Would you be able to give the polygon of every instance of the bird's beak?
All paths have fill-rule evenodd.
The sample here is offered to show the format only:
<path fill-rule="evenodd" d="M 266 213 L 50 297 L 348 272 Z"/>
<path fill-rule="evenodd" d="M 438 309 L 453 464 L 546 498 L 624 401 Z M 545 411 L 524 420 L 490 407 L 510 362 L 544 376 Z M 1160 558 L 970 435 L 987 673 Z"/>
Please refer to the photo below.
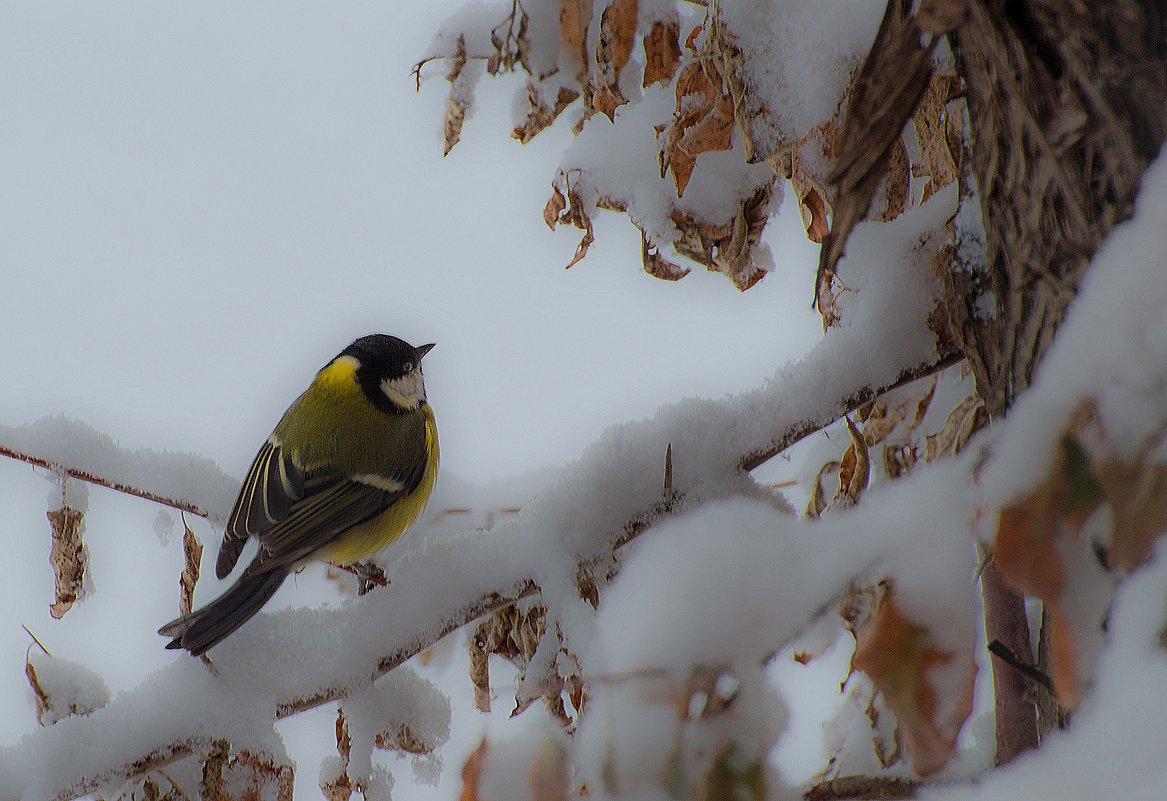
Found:
<path fill-rule="evenodd" d="M 420 362 L 420 361 L 431 349 L 435 347 L 436 343 L 430 343 L 417 347 L 415 350 L 415 359 Z"/>

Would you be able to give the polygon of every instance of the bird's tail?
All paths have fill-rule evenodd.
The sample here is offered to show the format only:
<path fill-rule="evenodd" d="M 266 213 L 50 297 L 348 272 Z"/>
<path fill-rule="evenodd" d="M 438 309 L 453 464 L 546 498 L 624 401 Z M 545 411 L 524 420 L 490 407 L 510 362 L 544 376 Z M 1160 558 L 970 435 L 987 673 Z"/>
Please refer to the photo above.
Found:
<path fill-rule="evenodd" d="M 159 629 L 159 634 L 173 638 L 166 648 L 171 649 L 185 648 L 194 656 L 199 656 L 232 633 L 258 612 L 263 605 L 273 596 L 291 571 L 289 567 L 278 567 L 272 570 L 242 578 L 232 587 L 205 606 L 172 621 Z"/>

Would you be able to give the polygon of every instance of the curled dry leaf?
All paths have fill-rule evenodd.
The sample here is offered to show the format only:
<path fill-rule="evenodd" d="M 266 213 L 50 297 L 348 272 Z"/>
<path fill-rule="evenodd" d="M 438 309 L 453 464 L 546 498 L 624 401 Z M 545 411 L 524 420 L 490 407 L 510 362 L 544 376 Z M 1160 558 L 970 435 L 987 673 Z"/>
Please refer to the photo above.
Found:
<path fill-rule="evenodd" d="M 645 58 L 642 86 L 646 88 L 656 83 L 669 83 L 676 73 L 682 54 L 679 39 L 679 24 L 674 13 L 672 21 L 655 21 L 643 42 Z"/>
<path fill-rule="evenodd" d="M 670 215 L 679 235 L 673 246 L 677 252 L 705 266 L 711 271 L 719 272 L 727 277 L 742 291 L 749 289 L 765 276 L 766 271 L 754 264 L 752 255 L 760 240 L 768 218 L 767 209 L 773 186 L 773 182 L 763 185 L 740 204 L 732 219 L 726 225 L 715 225 L 697 221 L 675 210 Z"/>
<path fill-rule="evenodd" d="M 543 215 L 543 219 L 550 230 L 554 231 L 562 213 L 566 209 L 567 205 L 566 199 L 558 187 L 552 184 L 553 194 L 548 200 L 544 208 Z"/>
<path fill-rule="evenodd" d="M 50 605 L 50 614 L 58 620 L 72 607 L 74 603 L 85 595 L 85 574 L 88 564 L 88 551 L 83 542 L 83 513 L 67 507 L 46 512 L 52 531 L 52 542 L 49 561 L 55 572 L 55 602 Z"/>
<path fill-rule="evenodd" d="M 660 254 L 658 249 L 650 245 L 646 236 L 642 230 L 642 265 L 645 272 L 654 277 L 662 280 L 671 281 L 679 280 L 689 274 L 690 268 L 680 266 L 666 259 Z"/>
<path fill-rule="evenodd" d="M 580 96 L 578 91 L 566 86 L 558 86 L 555 102 L 550 106 L 544 101 L 538 85 L 531 79 L 527 85 L 527 93 L 529 109 L 524 122 L 513 129 L 511 136 L 522 144 L 526 144 L 538 134 L 553 124 L 560 114 Z"/>
<path fill-rule="evenodd" d="M 808 240 L 820 245 L 829 229 L 827 204 L 823 197 L 822 190 L 815 181 L 799 170 L 794 170 L 791 175 L 791 185 L 798 200 L 800 214 Z"/>
<path fill-rule="evenodd" d="M 823 510 L 825 510 L 829 502 L 826 497 L 823 482 L 824 475 L 840 467 L 840 462 L 832 460 L 821 466 L 816 474 L 810 497 L 806 510 L 806 516 L 812 518 L 818 518 Z"/>
<path fill-rule="evenodd" d="M 977 667 L 970 655 L 958 655 L 939 648 L 926 628 L 908 618 L 898 606 L 892 593 L 888 593 L 880 601 L 873 614 L 859 629 L 851 669 L 862 671 L 870 678 L 894 713 L 912 768 L 921 775 L 929 775 L 944 766 L 955 752 L 957 733 L 971 712 L 973 684 Z M 967 677 L 955 698 L 939 699 L 932 671 L 957 659 L 967 662 Z M 941 720 L 941 708 L 952 711 Z"/>
<path fill-rule="evenodd" d="M 467 62 L 467 57 L 464 36 L 459 36 L 456 45 L 456 51 L 452 61 L 451 69 L 447 76 L 451 87 L 443 124 L 443 157 L 448 155 L 459 140 L 466 114 L 466 100 L 460 89 L 459 81 Z"/>
<path fill-rule="evenodd" d="M 839 486 L 829 506 L 833 508 L 845 508 L 857 503 L 868 482 L 870 471 L 869 453 L 864 437 L 846 415 L 845 420 L 852 442 L 842 457 L 839 474 Z"/>
<path fill-rule="evenodd" d="M 568 184 L 566 211 L 560 210 L 554 224 L 550 221 L 552 212 L 559 207 L 563 200 L 562 194 L 557 185 L 553 183 L 553 194 L 544 208 L 544 219 L 553 230 L 555 224 L 569 224 L 583 231 L 584 235 L 581 240 L 572 259 L 565 267 L 569 269 L 585 257 L 590 246 L 594 241 L 592 224 L 577 190 Z M 564 173 L 560 173 L 560 177 L 564 177 Z"/>
<path fill-rule="evenodd" d="M 983 402 L 978 396 L 973 395 L 965 398 L 949 412 L 940 431 L 925 437 L 925 463 L 931 463 L 954 455 L 964 448 L 973 435 L 988 423 L 988 414 Z"/>
<path fill-rule="evenodd" d="M 182 615 L 188 614 L 192 610 L 194 588 L 200 576 L 200 569 L 203 546 L 197 538 L 183 515 L 184 533 L 183 539 L 184 561 L 184 568 L 180 577 L 180 595 L 179 610 Z"/>
<path fill-rule="evenodd" d="M 961 93 L 961 81 L 954 73 L 938 73 L 933 75 L 912 116 L 918 144 L 923 160 L 923 173 L 930 179 L 923 191 L 921 202 L 925 201 L 936 192 L 956 180 L 960 150 L 960 132 L 957 117 L 946 113 L 946 104 Z M 955 149 L 952 138 L 955 134 Z"/>
<path fill-rule="evenodd" d="M 721 93 L 720 79 L 711 63 L 691 60 L 678 73 L 675 89 L 676 109 L 673 122 L 664 132 L 664 145 L 660 155 L 662 179 L 668 170 L 672 171 L 678 197 L 682 196 L 690 178 L 698 155 L 705 152 L 730 149 L 732 145 L 733 111 L 732 99 Z"/>
<path fill-rule="evenodd" d="M 602 11 L 599 38 L 596 50 L 596 72 L 594 80 L 593 106 L 614 121 L 615 108 L 627 102 L 619 87 L 619 76 L 629 59 L 637 31 L 638 0 L 611 0 L 608 6 Z"/>
<path fill-rule="evenodd" d="M 509 604 L 496 610 L 477 627 L 469 642 L 470 658 L 470 675 L 474 687 L 475 705 L 480 711 L 489 712 L 491 695 L 489 684 L 488 657 L 494 654 L 508 660 L 518 668 L 522 677 L 543 635 L 545 628 L 545 608 L 539 604 L 531 604 L 521 611 L 515 604 Z M 520 711 L 541 696 L 537 694 L 530 698 L 519 701 Z"/>

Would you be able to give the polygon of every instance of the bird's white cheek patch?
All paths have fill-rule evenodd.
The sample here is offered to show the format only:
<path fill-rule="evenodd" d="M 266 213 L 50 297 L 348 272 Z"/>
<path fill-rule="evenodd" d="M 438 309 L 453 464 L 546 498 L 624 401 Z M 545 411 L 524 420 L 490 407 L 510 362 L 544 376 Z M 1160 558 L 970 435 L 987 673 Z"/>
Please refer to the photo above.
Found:
<path fill-rule="evenodd" d="M 417 370 L 404 377 L 396 380 L 387 379 L 381 382 L 381 389 L 388 398 L 399 406 L 411 409 L 417 408 L 419 404 L 425 397 L 421 375 Z"/>

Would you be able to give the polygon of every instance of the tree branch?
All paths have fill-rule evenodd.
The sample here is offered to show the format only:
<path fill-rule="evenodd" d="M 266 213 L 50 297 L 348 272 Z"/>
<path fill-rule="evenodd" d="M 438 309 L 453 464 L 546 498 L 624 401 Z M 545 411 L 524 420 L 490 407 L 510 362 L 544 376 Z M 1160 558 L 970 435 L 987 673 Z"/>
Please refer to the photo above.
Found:
<path fill-rule="evenodd" d="M 277 635 L 297 610 L 261 615 L 249 624 L 253 643 L 240 631 L 215 661 L 221 673 L 200 694 L 189 691 L 190 665 L 178 662 L 151 677 L 170 697 L 161 702 L 157 685 L 145 694 L 128 693 L 87 718 L 69 719 L 28 735 L 20 745 L 0 749 L 0 764 L 23 765 L 30 780 L 50 782 L 38 792 L 61 801 L 125 780 L 205 748 L 212 733 L 206 729 L 215 712 L 248 704 L 253 719 L 266 703 L 278 719 L 342 698 L 375 680 L 449 633 L 500 606 L 533 594 L 540 588 L 541 567 L 528 559 L 497 560 L 498 550 L 521 554 L 534 529 L 558 541 L 583 575 L 611 560 L 614 551 L 659 521 L 730 490 L 734 473 L 758 464 L 876 394 L 952 363 L 955 355 L 949 351 L 920 366 L 897 370 L 892 379 L 872 387 L 851 376 L 823 369 L 841 346 L 862 348 L 876 332 L 855 332 L 856 343 L 836 342 L 780 372 L 773 386 L 795 384 L 813 388 L 790 403 L 780 391 L 772 399 L 755 391 L 740 397 L 740 403 L 711 402 L 703 417 L 684 415 L 626 426 L 618 448 L 601 460 L 586 458 L 564 470 L 559 483 L 540 495 L 503 529 L 453 542 L 436 541 L 385 589 L 353 604 L 373 604 L 355 615 L 346 610 L 294 620 L 304 630 L 294 643 Z M 189 723 L 160 727 L 158 744 L 141 758 L 127 759 L 117 751 L 117 728 L 129 721 L 153 721 L 159 702 L 172 704 L 167 718 L 190 716 Z M 104 768 L 99 757 L 74 771 L 41 763 L 74 737 L 84 737 L 95 726 L 111 744 Z M 264 682 L 242 696 L 238 689 L 251 685 L 254 646 L 262 641 L 271 662 L 295 668 L 265 675 Z M 674 444 L 674 490 L 663 491 L 657 461 L 668 443 Z M 768 420 L 754 420 L 746 440 L 728 438 L 722 433 L 738 430 L 745 412 L 769 409 Z M 94 477 L 100 485 L 182 508 L 195 507 Z M 406 601 L 427 614 L 406 619 L 395 613 Z M 21 797 L 29 789 L 19 780 L 0 801 Z M 333 651 L 340 646 L 349 656 L 339 665 Z M 736 456 L 725 447 L 736 441 L 745 454 Z M 85 471 L 64 469 L 65 473 L 86 481 Z M 769 443 L 749 450 L 748 437 Z M 24 459 L 55 470 L 56 462 Z M 713 443 L 712 449 L 699 452 L 698 443 Z M 844 399 L 833 404 L 820 399 L 833 396 Z"/>
<path fill-rule="evenodd" d="M 179 498 L 173 498 L 126 484 L 114 481 L 84 470 L 72 467 L 38 456 L 27 454 L 19 450 L 0 445 L 0 455 L 46 469 L 60 475 L 111 489 L 201 517 L 214 520 L 215 516 L 191 501 Z"/>

